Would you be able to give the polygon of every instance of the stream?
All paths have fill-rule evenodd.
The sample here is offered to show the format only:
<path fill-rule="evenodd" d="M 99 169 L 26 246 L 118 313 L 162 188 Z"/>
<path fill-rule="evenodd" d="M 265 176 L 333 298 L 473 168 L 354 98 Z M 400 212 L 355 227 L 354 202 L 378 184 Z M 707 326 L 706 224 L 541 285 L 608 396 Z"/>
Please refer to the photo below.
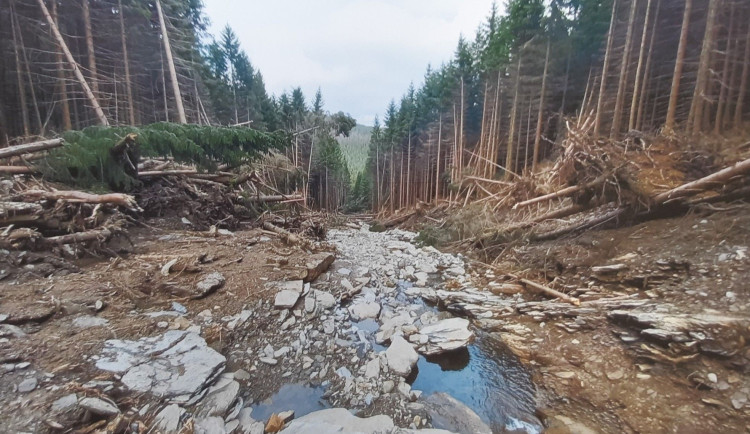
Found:
<path fill-rule="evenodd" d="M 358 279 L 367 283 L 357 296 L 335 308 L 336 345 L 349 345 L 355 359 L 382 360 L 389 343 L 382 335 L 385 322 L 399 315 L 411 317 L 416 328 L 444 319 L 453 318 L 452 314 L 424 301 L 421 295 L 427 288 L 444 289 L 448 281 L 453 286 L 471 286 L 462 257 L 442 253 L 430 247 L 420 248 L 411 243 L 416 234 L 398 230 L 381 233 L 369 232 L 366 227 L 360 230 L 346 229 L 329 231 L 328 240 L 337 247 L 339 253 L 331 269 L 312 285 L 313 289 L 326 284 L 347 286 Z M 495 433 L 512 432 L 540 433 L 543 428 L 535 413 L 535 388 L 526 369 L 498 338 L 471 325 L 475 337 L 472 343 L 462 348 L 430 356 L 420 354 L 416 365 L 405 379 L 413 391 L 421 391 L 417 403 L 435 393 L 444 392 L 467 406 Z M 271 397 L 253 406 L 253 418 L 264 420 L 273 413 L 294 409 L 296 418 L 332 406 L 328 399 L 339 382 L 324 381 L 286 383 Z M 357 365 L 335 369 L 341 378 L 345 391 L 356 390 L 352 385 L 365 370 Z M 357 304 L 379 304 L 379 314 L 369 318 L 353 318 L 350 314 Z M 364 398 L 352 402 L 368 405 L 380 394 L 363 392 Z M 409 399 L 396 406 L 407 406 Z"/>

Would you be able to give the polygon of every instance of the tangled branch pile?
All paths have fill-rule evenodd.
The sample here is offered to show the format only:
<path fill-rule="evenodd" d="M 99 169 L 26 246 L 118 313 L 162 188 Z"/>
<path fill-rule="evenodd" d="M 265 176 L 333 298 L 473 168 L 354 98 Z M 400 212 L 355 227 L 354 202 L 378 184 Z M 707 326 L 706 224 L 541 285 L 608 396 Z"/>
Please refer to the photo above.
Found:
<path fill-rule="evenodd" d="M 473 190 L 482 193 L 474 202 L 492 210 L 498 222 L 470 240 L 477 248 L 494 249 L 513 241 L 525 239 L 532 241 L 555 239 L 568 234 L 600 226 L 633 222 L 652 216 L 674 214 L 691 206 L 744 196 L 750 193 L 747 176 L 750 171 L 750 161 L 741 157 L 750 144 L 737 147 L 718 161 L 707 152 L 687 151 L 677 145 L 676 140 L 662 137 L 654 138 L 633 134 L 620 141 L 593 137 L 591 133 L 592 123 L 589 119 L 568 127 L 568 133 L 559 156 L 534 174 L 527 174 L 510 183 L 478 178 L 471 179 L 471 186 L 477 186 L 477 190 L 467 188 L 462 191 L 469 196 Z M 727 168 L 716 171 L 721 165 Z"/>

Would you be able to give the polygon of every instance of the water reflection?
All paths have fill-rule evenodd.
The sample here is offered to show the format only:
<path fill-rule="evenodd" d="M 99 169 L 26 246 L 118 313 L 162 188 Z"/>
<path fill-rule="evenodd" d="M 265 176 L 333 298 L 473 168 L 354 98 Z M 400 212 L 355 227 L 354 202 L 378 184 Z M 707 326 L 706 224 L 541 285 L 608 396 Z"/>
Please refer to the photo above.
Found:
<path fill-rule="evenodd" d="M 290 410 L 295 411 L 295 417 L 300 417 L 307 414 L 330 407 L 323 397 L 325 390 L 324 386 L 314 387 L 302 384 L 286 384 L 281 387 L 278 392 L 273 395 L 269 398 L 252 406 L 253 411 L 252 416 L 254 420 L 266 421 L 272 414 Z"/>

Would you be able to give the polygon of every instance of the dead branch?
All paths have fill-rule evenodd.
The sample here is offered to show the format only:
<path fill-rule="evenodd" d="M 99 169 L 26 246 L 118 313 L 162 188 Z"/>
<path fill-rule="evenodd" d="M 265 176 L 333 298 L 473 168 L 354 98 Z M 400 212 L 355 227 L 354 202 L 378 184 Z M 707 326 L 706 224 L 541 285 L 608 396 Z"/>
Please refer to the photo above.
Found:
<path fill-rule="evenodd" d="M 24 197 L 33 200 L 62 200 L 75 203 L 109 204 L 113 204 L 137 211 L 142 211 L 138 205 L 134 197 L 130 195 L 119 193 L 114 193 L 98 195 L 79 191 L 64 191 L 28 190 L 23 193 Z"/>
<path fill-rule="evenodd" d="M 576 192 L 593 188 L 605 182 L 609 175 L 605 173 L 589 183 L 568 187 L 558 191 L 515 204 L 512 209 L 516 209 L 522 207 L 557 198 L 570 196 L 576 193 Z"/>
<path fill-rule="evenodd" d="M 680 198 L 694 195 L 700 192 L 721 186 L 730 181 L 735 177 L 745 175 L 750 171 L 750 158 L 700 179 L 682 185 L 678 187 L 660 194 L 653 198 L 654 204 L 662 204 Z"/>

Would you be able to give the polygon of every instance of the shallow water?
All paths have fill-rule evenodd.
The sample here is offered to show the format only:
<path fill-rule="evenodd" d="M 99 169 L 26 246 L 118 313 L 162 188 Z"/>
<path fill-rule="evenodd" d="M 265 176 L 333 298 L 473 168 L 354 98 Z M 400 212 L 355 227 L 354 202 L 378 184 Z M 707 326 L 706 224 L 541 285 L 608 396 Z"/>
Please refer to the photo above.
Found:
<path fill-rule="evenodd" d="M 266 421 L 274 413 L 278 413 L 289 410 L 293 410 L 296 418 L 303 416 L 309 413 L 331 407 L 323 397 L 326 388 L 321 386 L 315 387 L 303 384 L 286 384 L 281 387 L 278 392 L 267 399 L 251 406 L 253 410 L 252 415 L 253 419 L 262 421 Z"/>
<path fill-rule="evenodd" d="M 515 357 L 501 343 L 486 335 L 478 334 L 477 341 L 464 349 L 432 357 L 420 356 L 416 371 L 411 374 L 412 387 L 428 395 L 435 392 L 446 392 L 472 409 L 496 432 L 519 431 L 532 433 L 541 432 L 542 427 L 535 415 L 534 387 L 529 374 Z"/>

